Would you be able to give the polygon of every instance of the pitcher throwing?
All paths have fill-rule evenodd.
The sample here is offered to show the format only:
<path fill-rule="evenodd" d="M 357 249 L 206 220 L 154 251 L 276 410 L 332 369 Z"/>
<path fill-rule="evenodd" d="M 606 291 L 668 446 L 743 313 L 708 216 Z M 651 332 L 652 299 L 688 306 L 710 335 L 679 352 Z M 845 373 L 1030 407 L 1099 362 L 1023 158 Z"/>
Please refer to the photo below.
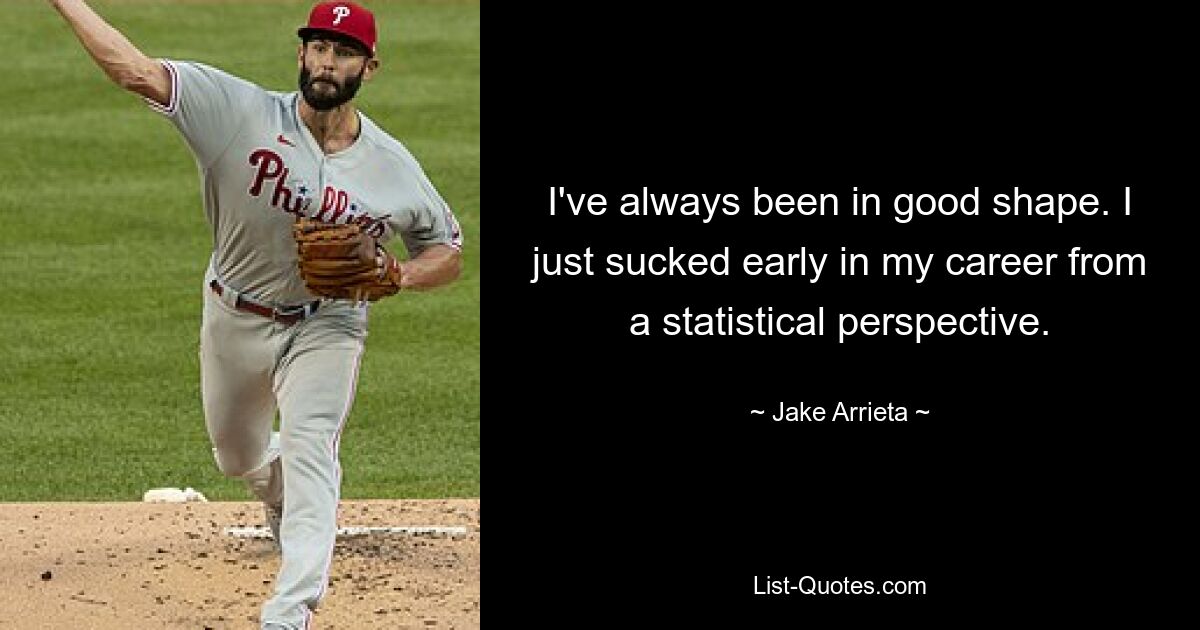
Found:
<path fill-rule="evenodd" d="M 261 611 L 262 628 L 291 629 L 307 628 L 327 586 L 334 545 L 340 484 L 339 438 L 353 401 L 366 336 L 368 303 L 407 289 L 428 289 L 454 281 L 460 270 L 461 233 L 453 214 L 407 149 L 354 107 L 352 97 L 379 70 L 374 16 L 354 2 L 324 2 L 315 6 L 298 34 L 299 91 L 276 93 L 201 63 L 150 59 L 81 0 L 50 0 L 99 66 L 118 86 L 137 94 L 178 128 L 192 151 L 200 171 L 205 212 L 213 233 L 213 251 L 204 280 L 204 305 L 200 335 L 201 381 L 206 424 L 219 468 L 228 476 L 242 478 L 263 503 L 283 556 L 274 594 Z M 398 235 L 410 258 L 401 262 L 382 246 Z M 281 421 L 279 434 L 271 433 L 277 409 Z"/>

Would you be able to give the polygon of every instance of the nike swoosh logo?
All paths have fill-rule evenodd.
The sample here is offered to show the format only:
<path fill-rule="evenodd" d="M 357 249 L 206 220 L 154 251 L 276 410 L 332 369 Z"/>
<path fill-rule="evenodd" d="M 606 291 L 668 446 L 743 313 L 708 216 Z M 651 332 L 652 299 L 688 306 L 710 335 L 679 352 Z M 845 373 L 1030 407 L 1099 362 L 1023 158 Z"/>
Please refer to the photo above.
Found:
<path fill-rule="evenodd" d="M 285 137 L 281 133 L 277 137 L 277 141 L 288 146 L 295 147 L 295 145 Z"/>

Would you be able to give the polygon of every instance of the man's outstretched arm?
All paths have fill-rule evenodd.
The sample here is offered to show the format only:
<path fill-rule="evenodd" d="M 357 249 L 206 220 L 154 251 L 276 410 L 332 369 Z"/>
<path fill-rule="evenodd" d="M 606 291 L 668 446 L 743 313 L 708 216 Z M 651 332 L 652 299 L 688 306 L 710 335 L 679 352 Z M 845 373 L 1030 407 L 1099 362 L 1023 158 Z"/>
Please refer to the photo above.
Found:
<path fill-rule="evenodd" d="M 148 98 L 161 105 L 167 106 L 171 95 L 171 80 L 167 70 L 157 61 L 148 57 L 130 42 L 127 38 L 98 15 L 82 0 L 48 0 L 69 24 L 88 53 L 111 80 L 122 88 Z"/>

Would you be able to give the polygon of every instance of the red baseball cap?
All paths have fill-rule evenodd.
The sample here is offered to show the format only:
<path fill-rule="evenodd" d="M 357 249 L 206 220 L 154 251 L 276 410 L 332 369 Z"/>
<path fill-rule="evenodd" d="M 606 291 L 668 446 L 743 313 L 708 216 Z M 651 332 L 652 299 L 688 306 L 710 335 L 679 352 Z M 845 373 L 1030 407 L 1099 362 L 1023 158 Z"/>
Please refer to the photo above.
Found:
<path fill-rule="evenodd" d="M 374 16 L 370 11 L 355 2 L 345 1 L 322 2 L 314 6 L 310 14 L 307 26 L 298 29 L 298 35 L 305 39 L 315 32 L 324 31 L 344 35 L 360 43 L 369 51 L 371 56 L 375 56 L 377 36 Z"/>

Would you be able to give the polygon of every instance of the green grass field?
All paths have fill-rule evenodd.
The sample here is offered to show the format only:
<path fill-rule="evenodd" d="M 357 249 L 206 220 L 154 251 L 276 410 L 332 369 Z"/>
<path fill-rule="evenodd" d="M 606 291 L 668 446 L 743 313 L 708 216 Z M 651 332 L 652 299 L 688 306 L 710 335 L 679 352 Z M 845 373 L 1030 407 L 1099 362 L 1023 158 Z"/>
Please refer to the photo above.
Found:
<path fill-rule="evenodd" d="M 0 119 L 0 265 L 0 501 L 71 500 L 139 500 L 143 491 L 153 486 L 193 486 L 215 499 L 247 499 L 242 483 L 223 478 L 212 461 L 200 403 L 197 348 L 203 274 L 211 245 L 192 156 L 171 124 L 107 81 L 47 2 L 4 3 L 10 55 Z M 368 2 L 379 18 L 381 73 L 358 94 L 359 108 L 408 146 L 459 217 L 466 239 L 464 273 L 455 285 L 425 294 L 403 294 L 374 306 L 358 396 L 341 444 L 345 498 L 474 497 L 480 494 L 479 253 L 479 4 L 390 2 Z M 91 4 L 148 55 L 206 62 L 274 90 L 295 90 L 297 28 L 307 17 L 310 1 L 229 2 L 121 0 Z"/>

